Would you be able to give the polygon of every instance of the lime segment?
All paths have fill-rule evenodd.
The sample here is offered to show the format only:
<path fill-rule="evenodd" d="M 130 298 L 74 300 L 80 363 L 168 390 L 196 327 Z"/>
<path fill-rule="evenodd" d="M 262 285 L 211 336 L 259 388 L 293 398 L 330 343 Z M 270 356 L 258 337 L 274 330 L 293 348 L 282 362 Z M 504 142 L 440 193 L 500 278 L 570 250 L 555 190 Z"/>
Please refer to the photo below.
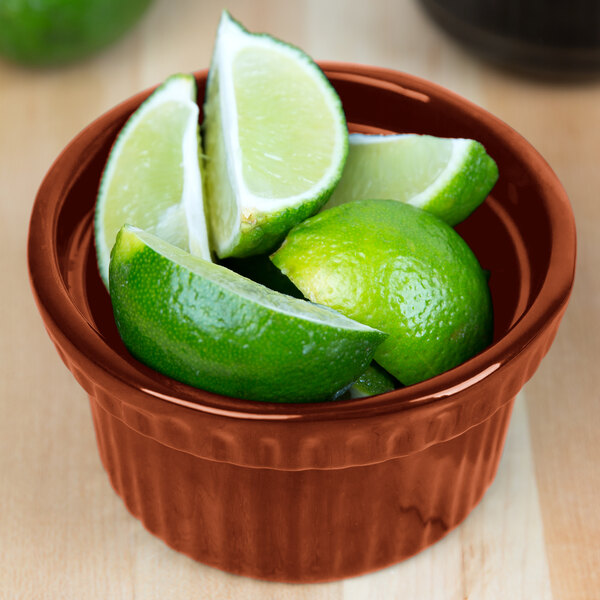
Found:
<path fill-rule="evenodd" d="M 387 336 L 379 331 L 354 321 L 330 309 L 272 291 L 223 267 L 200 259 L 151 234 L 126 225 L 118 235 L 110 265 L 110 291 L 116 323 L 123 341 L 133 355 L 152 368 L 182 382 L 213 392 L 251 400 L 282 402 L 311 402 L 331 399 L 337 392 L 357 379 L 369 364 L 377 347 Z"/>
<path fill-rule="evenodd" d="M 182 248 L 188 249 L 210 261 L 210 256 L 204 213 L 201 175 L 198 150 L 199 138 L 195 79 L 190 75 L 176 75 L 171 77 L 150 96 L 130 118 L 119 135 L 109 156 L 103 175 L 96 205 L 95 226 L 97 256 L 101 276 L 107 284 L 110 252 L 120 228 L 126 223 L 148 230 Z"/>
<path fill-rule="evenodd" d="M 470 139 L 446 138 L 415 134 L 385 135 L 350 134 L 349 154 L 342 178 L 325 208 L 329 208 L 348 202 L 373 198 L 394 199 L 431 212 L 452 226 L 461 222 L 483 202 L 493 187 L 498 177 L 497 165 L 479 142 Z"/>
<path fill-rule="evenodd" d="M 389 392 L 394 390 L 396 386 L 393 377 L 377 364 L 373 362 L 369 365 L 365 371 L 353 385 L 349 388 L 348 393 L 349 398 L 362 398 Z"/>
<path fill-rule="evenodd" d="M 236 256 L 240 257 L 269 251 L 278 244 L 292 226 L 314 213 L 326 202 L 340 178 L 347 153 L 347 128 L 340 100 L 332 87 L 316 64 L 302 51 L 265 34 L 251 34 L 224 12 L 220 23 L 207 86 L 204 129 L 207 193 L 211 234 L 219 257 Z"/>

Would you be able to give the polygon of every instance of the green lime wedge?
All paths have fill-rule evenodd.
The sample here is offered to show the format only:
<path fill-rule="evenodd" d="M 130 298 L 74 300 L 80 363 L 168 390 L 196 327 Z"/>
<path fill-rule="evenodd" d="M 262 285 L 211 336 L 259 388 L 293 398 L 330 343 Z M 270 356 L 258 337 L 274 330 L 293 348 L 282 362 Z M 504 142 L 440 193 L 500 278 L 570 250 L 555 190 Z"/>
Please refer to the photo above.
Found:
<path fill-rule="evenodd" d="M 275 264 L 309 300 L 328 306 L 355 320 L 388 333 L 390 337 L 377 349 L 374 359 L 385 369 L 406 386 L 439 374 L 467 360 L 482 350 L 491 342 L 493 325 L 491 298 L 485 273 L 465 241 L 448 225 L 430 213 L 394 200 L 364 200 L 341 205 L 322 212 L 298 225 L 289 233 L 281 247 L 271 258 Z"/>
<path fill-rule="evenodd" d="M 99 270 L 104 282 L 108 286 L 110 252 L 120 228 L 127 223 L 150 231 L 163 238 L 208 260 L 210 256 L 204 212 L 199 150 L 198 106 L 196 102 L 196 85 L 193 76 L 180 74 L 170 77 L 134 112 L 121 131 L 110 153 L 102 178 L 96 205 L 95 224 L 96 247 Z"/>
<path fill-rule="evenodd" d="M 280 402 L 306 402 L 329 400 L 339 390 L 357 379 L 370 362 L 377 347 L 387 336 L 379 331 L 351 320 L 330 309 L 272 291 L 225 268 L 194 256 L 151 234 L 126 225 L 118 234 L 110 264 L 110 292 L 116 324 L 124 343 L 132 354 L 150 367 L 179 381 L 216 393 L 252 400 Z"/>
<path fill-rule="evenodd" d="M 349 139 L 349 152 L 342 179 L 324 209 L 330 208 L 344 203 L 372 198 L 394 199 L 431 212 L 452 226 L 465 219 L 484 201 L 498 178 L 498 169 L 494 160 L 487 154 L 483 145 L 474 140 L 458 138 L 442 138 L 417 134 L 385 135 L 350 134 Z"/>
<path fill-rule="evenodd" d="M 393 377 L 377 364 L 373 361 L 365 371 L 353 385 L 348 389 L 348 398 L 361 398 L 381 394 L 392 391 L 397 388 Z"/>
<path fill-rule="evenodd" d="M 302 51 L 265 34 L 251 34 L 224 12 L 220 23 L 207 85 L 204 128 L 206 184 L 210 230 L 218 257 L 246 256 L 272 250 L 292 226 L 313 214 L 326 202 L 340 178 L 347 153 L 347 129 L 344 113 L 338 96 L 318 66 Z"/>

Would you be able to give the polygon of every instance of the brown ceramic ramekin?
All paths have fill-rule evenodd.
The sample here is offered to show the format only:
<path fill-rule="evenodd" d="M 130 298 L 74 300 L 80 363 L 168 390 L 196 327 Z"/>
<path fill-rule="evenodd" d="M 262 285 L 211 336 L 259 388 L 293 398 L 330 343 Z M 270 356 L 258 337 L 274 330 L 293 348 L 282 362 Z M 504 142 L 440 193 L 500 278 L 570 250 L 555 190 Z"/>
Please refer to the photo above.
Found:
<path fill-rule="evenodd" d="M 435 542 L 465 518 L 481 498 L 495 476 L 515 396 L 536 369 L 551 344 L 564 311 L 573 282 L 576 247 L 574 221 L 568 198 L 552 170 L 528 142 L 500 120 L 445 89 L 415 77 L 384 69 L 348 64 L 326 63 L 322 67 L 342 98 L 350 130 L 366 132 L 412 132 L 479 139 L 499 165 L 500 178 L 488 200 L 457 228 L 490 273 L 495 315 L 495 342 L 483 352 L 451 371 L 410 387 L 366 399 L 300 405 L 257 403 L 216 395 L 178 383 L 145 367 L 129 355 L 117 334 L 109 298 L 97 272 L 93 239 L 93 210 L 99 178 L 113 140 L 123 123 L 149 92 L 139 94 L 106 113 L 77 136 L 57 159 L 40 187 L 31 218 L 28 251 L 31 285 L 46 328 L 64 362 L 89 395 L 100 455 L 112 484 L 131 512 L 170 546 L 200 561 L 231 572 L 264 579 L 295 582 L 331 580 L 369 572 L 403 560 Z M 204 95 L 206 71 L 197 73 L 200 98 Z"/>

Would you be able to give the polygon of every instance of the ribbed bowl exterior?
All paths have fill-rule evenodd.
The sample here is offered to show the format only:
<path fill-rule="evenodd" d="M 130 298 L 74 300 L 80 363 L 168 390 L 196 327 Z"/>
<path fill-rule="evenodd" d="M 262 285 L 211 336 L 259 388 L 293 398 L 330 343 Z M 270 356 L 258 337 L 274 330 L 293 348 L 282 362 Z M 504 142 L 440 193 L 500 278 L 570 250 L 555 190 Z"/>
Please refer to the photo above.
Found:
<path fill-rule="evenodd" d="M 478 392 L 486 404 L 496 409 L 482 421 L 451 437 L 431 437 L 432 443 L 420 450 L 372 464 L 335 468 L 292 469 L 249 467 L 201 457 L 163 442 L 172 442 L 176 430 L 178 446 L 189 447 L 196 433 L 189 424 L 186 412 L 162 420 L 157 417 L 153 428 L 125 408 L 129 404 L 97 384 L 54 339 L 63 361 L 88 393 L 100 456 L 113 487 L 133 515 L 171 547 L 203 563 L 236 574 L 268 580 L 290 582 L 322 582 L 367 573 L 399 562 L 430 546 L 463 521 L 481 499 L 497 473 L 516 393 L 531 376 L 552 344 L 562 311 L 498 380 L 485 383 Z M 295 450 L 309 462 L 315 437 L 308 434 Z M 243 452 L 235 436 L 219 437 L 231 442 L 230 456 Z M 254 434 L 259 438 L 264 431 L 259 423 Z M 456 416 L 451 410 L 446 416 L 456 423 Z M 273 455 L 286 453 L 283 444 Z M 438 436 L 443 430 L 431 421 Z"/>
<path fill-rule="evenodd" d="M 89 396 L 100 456 L 114 488 L 134 516 L 170 546 L 202 562 L 233 573 L 270 580 L 294 582 L 328 581 L 370 572 L 402 560 L 429 546 L 461 522 L 480 500 L 496 474 L 515 397 L 537 368 L 553 341 L 573 285 L 576 252 L 573 214 L 564 190 L 544 160 L 521 136 L 490 114 L 434 84 L 396 71 L 330 62 L 324 70 L 341 96 L 350 130 L 375 133 L 410 132 L 479 139 L 498 163 L 500 176 L 492 195 L 472 216 L 457 227 L 490 275 L 495 317 L 494 342 L 482 352 L 454 369 L 419 384 L 371 398 L 301 405 L 254 402 L 220 396 L 173 381 L 136 361 L 125 349 L 116 331 L 109 298 L 96 269 L 93 236 L 94 201 L 100 176 L 113 140 L 125 121 L 150 91 L 129 99 L 90 124 L 59 156 L 40 187 L 31 217 L 28 256 L 31 286 L 46 328 L 64 362 Z M 207 71 L 195 74 L 202 95 Z"/>
<path fill-rule="evenodd" d="M 509 401 L 488 419 L 460 436 L 411 455 L 371 465 L 341 469 L 292 471 L 251 468 L 205 460 L 171 448 L 134 431 L 104 410 L 92 397 L 91 406 L 101 458 L 114 488 L 133 515 L 142 521 L 146 528 L 173 548 L 201 562 L 233 573 L 270 580 L 292 582 L 314 582 L 332 580 L 369 572 L 394 564 L 415 554 L 438 540 L 463 520 L 479 501 L 494 478 L 501 455 L 513 403 Z"/>

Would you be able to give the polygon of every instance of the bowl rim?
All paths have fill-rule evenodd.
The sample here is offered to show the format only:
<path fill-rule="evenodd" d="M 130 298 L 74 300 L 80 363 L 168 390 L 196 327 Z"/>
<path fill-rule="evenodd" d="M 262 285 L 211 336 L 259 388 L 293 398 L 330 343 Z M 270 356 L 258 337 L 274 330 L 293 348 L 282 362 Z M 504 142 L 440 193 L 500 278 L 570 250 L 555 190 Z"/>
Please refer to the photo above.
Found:
<path fill-rule="evenodd" d="M 94 139 L 93 132 L 103 129 L 132 112 L 157 86 L 138 93 L 104 113 L 80 132 L 59 154 L 41 183 L 33 206 L 28 237 L 28 264 L 31 286 L 51 337 L 58 335 L 88 361 L 122 384 L 169 403 L 197 411 L 238 419 L 285 421 L 339 419 L 410 410 L 451 397 L 480 383 L 517 356 L 543 332 L 556 315 L 561 313 L 568 300 L 574 279 L 576 252 L 576 239 L 574 217 L 564 188 L 547 162 L 521 135 L 497 117 L 446 88 L 416 76 L 385 68 L 358 64 L 328 61 L 318 63 L 327 76 L 387 88 L 407 96 L 425 101 L 434 97 L 462 112 L 466 111 L 495 135 L 529 168 L 543 188 L 540 195 L 552 198 L 552 202 L 545 202 L 552 230 L 549 266 L 539 292 L 529 307 L 505 335 L 478 354 L 455 368 L 419 383 L 384 394 L 360 399 L 313 403 L 278 403 L 250 401 L 220 395 L 179 383 L 146 367 L 138 368 L 126 362 L 108 345 L 75 304 L 61 275 L 54 244 L 58 217 L 70 185 L 90 162 L 85 151 L 103 142 Z M 197 81 L 205 81 L 208 69 L 194 72 Z"/>

